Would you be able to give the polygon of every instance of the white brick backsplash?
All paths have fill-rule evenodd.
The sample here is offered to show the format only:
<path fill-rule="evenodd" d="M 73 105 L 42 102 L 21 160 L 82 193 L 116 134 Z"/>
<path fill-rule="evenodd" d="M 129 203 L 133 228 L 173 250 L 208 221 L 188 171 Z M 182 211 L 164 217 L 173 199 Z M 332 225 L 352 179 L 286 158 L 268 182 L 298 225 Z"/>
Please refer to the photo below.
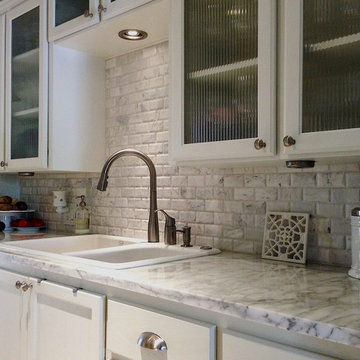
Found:
<path fill-rule="evenodd" d="M 305 201 L 309 201 L 328 202 L 330 199 L 330 191 L 329 189 L 309 188 L 305 188 L 303 192 L 303 200 Z"/>
<path fill-rule="evenodd" d="M 354 187 L 359 188 L 360 186 L 360 175 L 357 171 L 356 173 L 350 173 L 346 174 L 345 179 L 346 177 L 346 186 L 350 187 Z"/>
<path fill-rule="evenodd" d="M 126 147 L 132 147 L 147 152 L 155 164 L 158 177 L 158 207 L 164 209 L 176 218 L 179 227 L 187 224 L 192 227 L 193 240 L 194 244 L 215 246 L 225 250 L 260 254 L 264 227 L 265 210 L 304 212 L 311 214 L 308 257 L 310 261 L 343 265 L 350 265 L 350 229 L 349 218 L 351 209 L 359 205 L 360 183 L 360 162 L 352 162 L 316 165 L 313 169 L 287 169 L 285 165 L 212 168 L 169 165 L 168 152 L 168 43 L 160 44 L 117 57 L 106 61 L 106 123 L 107 155 Z M 37 174 L 32 178 L 20 178 L 21 198 L 38 211 L 37 215 L 44 218 L 49 228 L 73 232 L 76 203 L 72 195 L 80 188 L 87 188 L 87 202 L 91 209 L 91 230 L 95 232 L 133 237 L 147 238 L 147 223 L 149 204 L 149 170 L 138 158 L 124 158 L 114 164 L 110 172 L 109 185 L 107 192 L 96 191 L 98 174 L 77 174 L 73 173 L 51 174 Z M 52 190 L 66 189 L 71 213 L 58 215 L 52 205 Z M 160 214 L 160 232 L 162 241 L 164 221 Z"/>
<path fill-rule="evenodd" d="M 359 189 L 332 189 L 331 192 L 331 202 L 336 203 L 350 203 L 359 201 Z"/>
<path fill-rule="evenodd" d="M 278 197 L 278 192 L 276 188 L 257 188 L 259 189 L 255 189 L 255 200 L 276 200 Z"/>
<path fill-rule="evenodd" d="M 317 215 L 330 218 L 340 218 L 344 217 L 344 206 L 345 205 L 341 204 L 318 203 L 317 206 Z"/>
<path fill-rule="evenodd" d="M 290 186 L 290 174 L 270 174 L 266 176 L 266 183 L 268 187 L 286 187 Z"/>
<path fill-rule="evenodd" d="M 304 187 L 302 188 L 311 187 L 315 187 L 316 185 L 316 174 L 312 173 L 301 173 L 299 174 L 291 174 L 291 185 L 294 187 Z"/>
<path fill-rule="evenodd" d="M 249 188 L 241 188 L 239 189 L 235 189 L 234 192 L 234 199 L 237 200 L 254 200 L 255 198 L 255 189 Z"/>
<path fill-rule="evenodd" d="M 245 175 L 244 180 L 245 178 L 245 186 L 248 187 L 264 187 L 265 185 L 265 175 Z"/>
<path fill-rule="evenodd" d="M 289 188 L 281 188 L 278 190 L 279 196 L 279 200 L 290 200 L 297 201 L 302 200 L 303 189 L 301 188 L 297 188 L 291 187 Z"/>
<path fill-rule="evenodd" d="M 333 173 L 321 173 L 317 174 L 317 185 L 320 187 L 344 187 L 345 185 L 345 176 L 343 172 L 335 172 Z"/>

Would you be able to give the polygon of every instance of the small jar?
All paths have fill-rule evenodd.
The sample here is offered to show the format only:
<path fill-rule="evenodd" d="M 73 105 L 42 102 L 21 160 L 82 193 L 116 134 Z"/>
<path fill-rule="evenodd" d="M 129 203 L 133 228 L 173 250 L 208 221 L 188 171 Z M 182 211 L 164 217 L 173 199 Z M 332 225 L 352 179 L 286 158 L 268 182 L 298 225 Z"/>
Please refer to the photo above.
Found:
<path fill-rule="evenodd" d="M 352 260 L 352 264 L 351 268 L 347 274 L 352 277 L 360 279 L 360 207 L 353 209 L 351 215 L 351 244 Z"/>

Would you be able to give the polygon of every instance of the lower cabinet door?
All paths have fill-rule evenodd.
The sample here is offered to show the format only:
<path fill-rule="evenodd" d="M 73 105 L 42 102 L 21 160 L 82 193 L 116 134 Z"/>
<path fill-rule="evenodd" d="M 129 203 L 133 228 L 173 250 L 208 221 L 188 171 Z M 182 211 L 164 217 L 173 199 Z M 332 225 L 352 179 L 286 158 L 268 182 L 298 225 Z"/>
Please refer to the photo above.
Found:
<path fill-rule="evenodd" d="M 167 314 L 157 312 L 121 303 L 113 300 L 108 300 L 107 329 L 107 360 L 202 360 L 215 360 L 215 346 L 216 326 L 204 323 L 196 322 L 192 320 Z"/>
<path fill-rule="evenodd" d="M 29 317 L 30 321 L 29 340 L 29 360 L 103 360 L 105 346 L 104 342 L 105 332 L 104 314 L 105 304 L 105 297 L 103 296 L 79 290 L 45 281 L 38 283 L 36 279 L 32 279 L 33 289 L 32 287 L 31 310 Z"/>
<path fill-rule="evenodd" d="M 20 360 L 25 358 L 27 349 L 26 348 L 27 341 L 26 314 L 29 303 L 29 295 L 21 289 L 26 284 L 27 278 L 23 276 L 10 272 L 0 270 L 0 360 Z"/>
<path fill-rule="evenodd" d="M 332 358 L 301 350 L 269 341 L 247 335 L 242 334 L 229 331 L 224 331 L 222 338 L 222 357 L 218 360 L 296 360 L 336 360 Z"/>

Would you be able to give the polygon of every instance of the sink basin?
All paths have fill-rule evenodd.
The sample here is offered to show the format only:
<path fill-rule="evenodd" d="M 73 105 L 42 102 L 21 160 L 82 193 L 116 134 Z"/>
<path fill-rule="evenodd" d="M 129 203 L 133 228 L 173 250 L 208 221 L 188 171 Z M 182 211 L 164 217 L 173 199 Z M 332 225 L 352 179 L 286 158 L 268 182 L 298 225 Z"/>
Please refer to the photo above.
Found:
<path fill-rule="evenodd" d="M 91 266 L 116 270 L 136 267 L 193 258 L 221 253 L 218 249 L 194 247 L 185 248 L 177 245 L 166 245 L 163 243 L 149 243 L 145 240 L 103 235 L 98 234 L 88 235 L 37 239 L 33 240 L 4 242 L 0 246 L 7 249 L 16 249 L 16 253 L 24 253 L 31 256 L 52 259 Z"/>
<path fill-rule="evenodd" d="M 111 236 L 99 234 L 90 234 L 92 235 L 69 236 L 50 238 L 46 238 L 22 241 L 15 241 L 5 242 L 4 244 L 22 248 L 47 252 L 60 254 L 65 253 L 114 247 L 142 242 L 146 242 L 146 240 L 132 239 L 121 237 Z"/>
<path fill-rule="evenodd" d="M 138 244 L 126 245 L 116 248 L 103 249 L 95 251 L 86 251 L 66 254 L 76 257 L 89 260 L 90 261 L 98 266 L 115 269 L 120 269 L 136 267 L 173 261 L 218 254 L 221 250 L 209 248 L 202 248 L 197 246 L 185 248 L 178 245 L 166 245 L 162 243 L 144 243 L 142 244 Z"/>

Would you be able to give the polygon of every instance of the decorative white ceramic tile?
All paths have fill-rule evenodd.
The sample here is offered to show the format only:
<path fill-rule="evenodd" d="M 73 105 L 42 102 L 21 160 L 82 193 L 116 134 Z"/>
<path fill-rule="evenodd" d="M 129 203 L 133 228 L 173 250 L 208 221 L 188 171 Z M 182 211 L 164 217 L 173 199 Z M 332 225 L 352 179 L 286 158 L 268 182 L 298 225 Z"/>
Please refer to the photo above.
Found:
<path fill-rule="evenodd" d="M 309 214 L 303 213 L 271 212 L 267 212 L 266 216 L 262 252 L 262 258 L 299 263 L 306 263 L 306 255 L 308 231 Z"/>

